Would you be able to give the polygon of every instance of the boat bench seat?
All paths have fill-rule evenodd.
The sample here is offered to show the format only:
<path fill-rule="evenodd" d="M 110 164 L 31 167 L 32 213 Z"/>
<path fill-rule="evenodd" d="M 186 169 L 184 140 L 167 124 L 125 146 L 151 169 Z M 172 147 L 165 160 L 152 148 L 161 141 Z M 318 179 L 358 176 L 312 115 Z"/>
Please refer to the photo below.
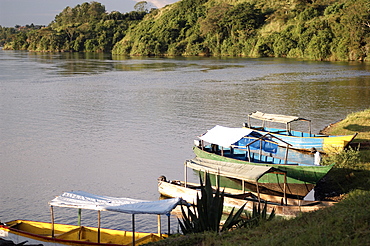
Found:
<path fill-rule="evenodd" d="M 55 234 L 54 237 L 57 238 L 61 239 L 62 238 L 69 235 L 74 233 L 78 233 L 84 229 L 84 227 L 80 227 L 73 229 L 63 233 L 59 234 Z M 84 239 L 79 239 L 82 240 Z"/>

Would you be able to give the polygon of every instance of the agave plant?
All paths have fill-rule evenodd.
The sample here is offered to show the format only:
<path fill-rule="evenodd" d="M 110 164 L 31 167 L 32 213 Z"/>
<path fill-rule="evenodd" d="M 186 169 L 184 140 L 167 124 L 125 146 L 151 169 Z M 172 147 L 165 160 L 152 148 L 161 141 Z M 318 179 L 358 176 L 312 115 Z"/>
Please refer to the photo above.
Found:
<path fill-rule="evenodd" d="M 262 203 L 254 204 L 253 206 L 253 210 L 251 214 L 246 212 L 245 211 L 245 215 L 246 219 L 244 219 L 240 224 L 239 222 L 240 227 L 248 227 L 250 228 L 258 226 L 261 222 L 265 221 L 269 221 L 275 218 L 275 209 L 273 209 L 271 213 L 267 215 L 267 205 L 266 201 L 263 205 L 263 209 L 262 207 L 261 209 Z"/>
<path fill-rule="evenodd" d="M 213 231 L 217 233 L 228 230 L 235 226 L 243 221 L 241 215 L 244 209 L 245 203 L 234 215 L 234 208 L 231 212 L 225 222 L 221 227 L 220 223 L 223 212 L 224 195 L 224 191 L 220 191 L 219 186 L 214 193 L 211 185 L 210 178 L 207 172 L 206 175 L 205 186 L 200 176 L 201 192 L 201 198 L 197 193 L 196 204 L 187 208 L 187 213 L 183 207 L 181 207 L 182 213 L 182 221 L 179 219 L 180 228 L 184 234 L 195 233 L 207 231 Z"/>

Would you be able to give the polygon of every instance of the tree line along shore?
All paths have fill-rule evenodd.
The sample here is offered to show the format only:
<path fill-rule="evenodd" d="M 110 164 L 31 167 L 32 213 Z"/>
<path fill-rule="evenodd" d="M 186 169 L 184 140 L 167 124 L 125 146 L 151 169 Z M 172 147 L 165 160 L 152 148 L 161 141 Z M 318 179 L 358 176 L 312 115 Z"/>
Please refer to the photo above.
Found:
<path fill-rule="evenodd" d="M 92 2 L 65 8 L 48 26 L 34 26 L 33 24 L 18 28 L 0 27 L 0 44 L 4 49 L 46 52 L 110 52 L 116 55 L 143 56 L 228 56 L 257 57 L 281 57 L 316 60 L 367 61 L 370 39 L 370 0 L 292 0 L 288 1 L 254 0 L 182 0 L 159 9 L 147 10 L 145 1 L 140 2 L 136 10 L 128 13 L 112 12 L 108 13 L 103 5 L 97 2 Z"/>

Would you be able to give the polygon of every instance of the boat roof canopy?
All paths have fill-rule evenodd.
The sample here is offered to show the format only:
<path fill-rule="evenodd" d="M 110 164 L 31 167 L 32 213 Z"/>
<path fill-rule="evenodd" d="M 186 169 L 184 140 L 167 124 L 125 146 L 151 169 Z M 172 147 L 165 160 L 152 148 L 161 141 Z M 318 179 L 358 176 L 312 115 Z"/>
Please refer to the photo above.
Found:
<path fill-rule="evenodd" d="M 249 134 L 254 131 L 252 129 L 244 128 L 233 128 L 225 127 L 218 125 L 216 125 L 216 126 L 206 132 L 206 133 L 201 136 L 198 138 L 209 143 L 214 144 L 225 147 L 229 147 L 233 144 L 238 141 L 245 136 L 249 135 Z"/>
<path fill-rule="evenodd" d="M 180 198 L 176 198 L 154 201 L 140 200 L 128 198 L 120 198 L 105 196 L 91 194 L 83 191 L 73 191 L 69 192 L 65 192 L 61 195 L 56 197 L 48 203 L 50 206 L 65 207 L 94 210 L 118 212 L 132 214 L 167 214 L 171 212 L 175 207 L 184 201 Z"/>
<path fill-rule="evenodd" d="M 191 160 L 187 160 L 186 163 L 187 167 L 200 171 L 207 172 L 220 175 L 238 179 L 257 182 L 261 177 L 267 173 L 275 172 L 276 173 L 284 174 L 285 172 L 279 169 L 273 167 L 253 165 L 243 164 L 234 163 L 221 161 L 216 161 L 197 157 Z"/>
<path fill-rule="evenodd" d="M 248 116 L 252 118 L 257 119 L 264 121 L 268 121 L 272 122 L 283 123 L 288 124 L 295 121 L 311 121 L 297 116 L 291 116 L 276 114 L 269 114 L 256 111 L 257 112 L 250 113 Z"/>

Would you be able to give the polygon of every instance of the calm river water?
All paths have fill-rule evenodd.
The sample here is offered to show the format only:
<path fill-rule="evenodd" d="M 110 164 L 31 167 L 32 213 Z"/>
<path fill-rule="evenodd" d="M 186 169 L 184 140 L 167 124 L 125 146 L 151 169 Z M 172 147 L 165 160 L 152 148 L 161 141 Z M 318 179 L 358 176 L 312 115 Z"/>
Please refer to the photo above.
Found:
<path fill-rule="evenodd" d="M 362 63 L 339 63 L 303 61 L 283 59 L 205 58 L 136 58 L 112 57 L 106 54 L 34 53 L 0 50 L 0 166 L 0 220 L 24 219 L 44 221 L 50 221 L 48 201 L 65 191 L 82 190 L 95 194 L 153 200 L 158 199 L 157 178 L 163 174 L 169 179 L 184 179 L 183 162 L 193 157 L 192 146 L 195 137 L 217 124 L 240 128 L 250 112 L 258 110 L 263 112 L 296 115 L 313 120 L 313 131 L 317 132 L 327 125 L 343 118 L 349 113 L 370 108 L 370 66 Z M 102 227 L 131 230 L 130 216 L 102 212 Z M 156 216 L 143 216 L 137 216 L 137 231 L 156 231 Z M 76 223 L 78 211 L 60 208 L 55 211 L 57 222 Z M 96 225 L 96 212 L 83 211 L 83 224 Z M 198 181 L 197 175 L 190 173 L 190 181 Z M 173 223 L 172 230 L 177 231 L 177 225 Z"/>

